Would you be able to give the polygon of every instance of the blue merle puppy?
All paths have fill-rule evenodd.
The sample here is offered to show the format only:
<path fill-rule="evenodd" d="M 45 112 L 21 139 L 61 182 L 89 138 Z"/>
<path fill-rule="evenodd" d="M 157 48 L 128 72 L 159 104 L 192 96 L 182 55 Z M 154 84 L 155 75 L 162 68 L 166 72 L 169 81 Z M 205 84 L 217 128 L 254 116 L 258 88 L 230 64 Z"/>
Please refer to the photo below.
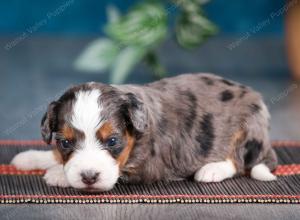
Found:
<path fill-rule="evenodd" d="M 271 146 L 268 133 L 269 125 L 269 113 L 259 94 L 250 88 L 211 74 L 185 74 L 179 76 L 162 80 L 144 85 L 109 85 L 93 82 L 80 85 L 70 88 L 57 100 L 51 103 L 41 122 L 41 130 L 43 138 L 48 145 L 55 137 L 56 143 L 52 151 L 40 151 L 32 150 L 18 154 L 11 163 L 20 169 L 47 169 L 44 178 L 49 185 L 65 187 L 70 186 L 78 189 L 103 191 L 112 189 L 119 179 L 129 182 L 142 182 L 147 183 L 160 180 L 181 180 L 192 176 L 196 182 L 219 182 L 229 178 L 249 172 L 252 178 L 263 181 L 271 181 L 277 179 L 271 172 L 276 167 L 277 161 L 276 155 Z"/>

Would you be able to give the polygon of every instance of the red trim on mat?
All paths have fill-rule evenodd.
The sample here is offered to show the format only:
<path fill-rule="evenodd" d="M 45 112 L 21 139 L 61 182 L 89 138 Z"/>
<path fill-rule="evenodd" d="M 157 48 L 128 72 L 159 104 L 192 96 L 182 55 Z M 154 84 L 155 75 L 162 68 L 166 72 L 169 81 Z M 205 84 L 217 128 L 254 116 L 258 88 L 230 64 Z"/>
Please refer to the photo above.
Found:
<path fill-rule="evenodd" d="M 48 145 L 46 143 L 41 140 L 0 140 L 0 147 L 5 145 L 8 146 L 39 146 L 43 147 Z M 300 140 L 298 141 L 290 141 L 282 140 L 284 141 L 279 141 L 275 140 L 277 141 L 272 141 L 272 146 L 275 147 L 300 147 Z M 54 142 L 51 144 L 55 144 Z"/>
<path fill-rule="evenodd" d="M 16 166 L 3 164 L 1 165 L 0 163 L 0 175 L 42 175 L 46 172 L 43 170 L 34 170 L 24 171 L 18 170 L 14 167 Z"/>
<path fill-rule="evenodd" d="M 300 140 L 296 141 L 289 141 L 285 140 L 281 141 L 277 140 L 276 141 L 272 141 L 272 146 L 275 147 L 300 147 Z"/>
<path fill-rule="evenodd" d="M 46 172 L 43 170 L 36 170 L 24 171 L 18 170 L 12 165 L 0 164 L 0 175 L 42 175 Z M 284 176 L 295 175 L 300 174 L 300 164 L 290 164 L 288 165 L 278 165 L 276 169 L 273 173 L 278 176 Z"/>
<path fill-rule="evenodd" d="M 282 176 L 295 175 L 300 174 L 300 164 L 291 164 L 287 165 L 279 165 L 277 166 L 275 171 L 273 173 L 278 176 Z"/>
<path fill-rule="evenodd" d="M 6 145 L 11 146 L 9 145 L 22 146 L 47 146 L 47 145 L 44 141 L 40 140 L 0 140 L 0 145 Z"/>
<path fill-rule="evenodd" d="M 140 195 L 136 194 L 132 195 L 97 195 L 93 194 L 95 195 L 0 195 L 0 199 L 27 199 L 25 198 L 32 199 L 39 199 L 44 198 L 49 199 L 53 198 L 54 199 L 70 199 L 74 198 L 85 199 L 165 199 L 163 198 L 170 199 L 192 199 L 247 199 L 258 199 L 262 198 L 279 199 L 300 199 L 300 195 L 274 195 L 270 194 L 256 195 L 194 195 L 188 194 L 166 195 Z"/>

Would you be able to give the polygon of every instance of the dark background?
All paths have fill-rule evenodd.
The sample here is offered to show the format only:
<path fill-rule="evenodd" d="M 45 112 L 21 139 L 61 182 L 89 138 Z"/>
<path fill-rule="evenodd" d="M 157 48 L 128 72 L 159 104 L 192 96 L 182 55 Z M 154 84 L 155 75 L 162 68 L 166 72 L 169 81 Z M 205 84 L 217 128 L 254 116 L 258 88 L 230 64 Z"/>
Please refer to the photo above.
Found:
<path fill-rule="evenodd" d="M 112 1 L 104 0 L 71 0 L 67 1 L 61 0 L 42 1 L 38 0 L 8 0 L 0 2 L 0 139 L 40 139 L 39 126 L 40 120 L 49 102 L 57 98 L 68 87 L 74 84 L 90 81 L 108 82 L 108 73 L 91 74 L 75 70 L 73 66 L 74 61 L 89 42 L 103 35 L 102 28 L 106 21 L 105 9 L 109 4 L 117 6 L 124 12 L 133 4 L 139 1 L 119 0 Z M 220 33 L 198 49 L 189 51 L 184 50 L 178 47 L 171 36 L 158 50 L 161 61 L 167 67 L 170 76 L 188 72 L 212 72 L 241 82 L 251 86 L 262 93 L 272 115 L 272 126 L 271 135 L 272 139 L 299 139 L 300 135 L 299 92 L 299 84 L 291 81 L 287 59 L 284 38 L 284 23 L 285 13 L 271 19 L 271 14 L 277 12 L 285 5 L 287 1 L 261 0 L 244 1 L 240 0 L 225 1 L 221 0 L 213 0 L 204 7 L 208 17 L 219 26 Z M 133 72 L 126 82 L 131 83 L 141 83 L 153 81 L 153 77 L 142 63 Z M 240 43 L 236 48 L 231 50 L 227 47 L 242 38 L 253 28 L 263 26 L 259 31 Z M 69 1 L 69 6 L 59 15 L 48 18 L 47 15 Z M 270 22 L 266 26 L 265 22 L 268 18 Z M 37 28 L 31 33 L 28 29 Z"/>
<path fill-rule="evenodd" d="M 121 11 L 125 12 L 130 6 L 139 1 L 135 0 L 70 0 L 70 5 L 64 13 L 51 20 L 36 32 L 41 34 L 64 35 L 70 35 L 74 34 L 79 35 L 102 34 L 102 27 L 106 21 L 106 12 L 105 10 L 107 5 L 116 5 Z M 272 12 L 276 12 L 279 9 L 286 3 L 285 1 L 263 0 L 253 0 L 249 1 L 233 0 L 229 1 L 217 0 L 213 0 L 204 7 L 208 17 L 216 23 L 220 27 L 222 35 L 240 34 L 248 31 L 250 26 L 254 26 L 268 17 Z M 33 25 L 37 22 L 45 18 L 46 15 L 68 1 L 69 0 L 53 0 L 49 1 L 33 0 L 7 0 L 0 2 L 0 32 L 3 34 L 18 34 L 23 32 L 27 28 Z M 283 30 L 283 17 L 281 16 L 276 19 L 272 20 L 272 23 L 259 32 L 259 35 L 273 35 L 282 36 Z"/>

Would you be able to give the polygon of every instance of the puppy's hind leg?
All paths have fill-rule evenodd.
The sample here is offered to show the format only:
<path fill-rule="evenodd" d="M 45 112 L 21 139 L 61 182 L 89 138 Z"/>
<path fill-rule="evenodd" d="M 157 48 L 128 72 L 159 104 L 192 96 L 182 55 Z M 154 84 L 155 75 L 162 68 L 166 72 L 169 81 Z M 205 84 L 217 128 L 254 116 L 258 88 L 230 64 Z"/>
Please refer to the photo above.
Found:
<path fill-rule="evenodd" d="M 251 168 L 251 170 L 250 174 L 253 179 L 256 179 L 262 181 L 272 181 L 277 179 L 277 177 L 273 174 L 270 172 L 275 169 L 277 164 L 277 158 L 275 153 L 273 149 L 271 148 L 270 148 L 265 157 L 259 164 L 257 164 Z"/>
<path fill-rule="evenodd" d="M 219 182 L 232 177 L 236 175 L 237 174 L 241 173 L 241 168 L 237 162 L 237 154 L 236 152 L 237 146 L 241 145 L 244 141 L 246 137 L 246 135 L 245 131 L 241 129 L 236 132 L 232 135 L 232 138 L 228 141 L 227 146 L 227 150 L 228 149 L 227 155 L 224 156 L 224 160 L 219 162 L 217 162 L 209 163 L 205 165 L 196 172 L 194 178 L 196 181 L 203 182 Z"/>
<path fill-rule="evenodd" d="M 262 181 L 273 181 L 277 179 L 277 177 L 273 174 L 272 174 L 270 170 L 264 163 L 262 163 L 255 165 L 251 170 L 251 177 L 254 179 Z"/>
<path fill-rule="evenodd" d="M 226 159 L 228 160 L 217 162 L 215 162 L 209 163 L 205 165 L 196 172 L 194 176 L 194 179 L 199 182 L 219 182 L 232 177 L 237 173 L 236 169 L 233 163 L 230 159 Z"/>
<path fill-rule="evenodd" d="M 275 152 L 272 148 L 269 138 L 269 131 L 268 133 L 269 121 L 270 116 L 266 106 L 261 100 L 257 105 L 256 111 L 252 112 L 255 115 L 252 115 L 251 120 L 248 120 L 248 140 L 245 145 L 244 150 L 244 159 L 245 169 L 249 169 L 251 177 L 258 180 L 263 181 L 271 181 L 276 180 L 276 176 L 270 172 L 275 169 L 277 165 L 277 157 Z"/>
<path fill-rule="evenodd" d="M 51 167 L 59 164 L 59 161 L 56 156 L 54 151 L 49 151 L 31 150 L 27 150 L 29 151 L 22 152 L 18 154 L 12 159 L 11 164 L 15 166 L 16 166 L 17 169 L 24 170 L 43 169 L 47 169 Z"/>

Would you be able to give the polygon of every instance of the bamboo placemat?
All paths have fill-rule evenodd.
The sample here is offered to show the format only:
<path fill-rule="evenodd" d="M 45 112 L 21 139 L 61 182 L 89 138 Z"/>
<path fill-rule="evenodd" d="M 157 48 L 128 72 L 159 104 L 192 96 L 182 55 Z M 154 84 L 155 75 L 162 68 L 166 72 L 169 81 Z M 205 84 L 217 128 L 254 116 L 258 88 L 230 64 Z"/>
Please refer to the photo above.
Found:
<path fill-rule="evenodd" d="M 47 149 L 51 148 L 40 141 L 22 141 L 0 140 L 0 203 L 300 203 L 300 142 L 286 141 L 281 141 L 273 142 L 273 146 L 278 154 L 280 164 L 274 172 L 278 177 L 278 181 L 264 182 L 254 180 L 244 176 L 226 180 L 220 183 L 198 183 L 191 181 L 163 182 L 159 182 L 152 184 L 117 184 L 114 189 L 108 192 L 89 194 L 70 188 L 49 187 L 45 183 L 42 178 L 44 171 L 39 170 L 26 172 L 17 170 L 12 166 L 9 163 L 13 156 L 19 152 L 31 149 Z"/>

